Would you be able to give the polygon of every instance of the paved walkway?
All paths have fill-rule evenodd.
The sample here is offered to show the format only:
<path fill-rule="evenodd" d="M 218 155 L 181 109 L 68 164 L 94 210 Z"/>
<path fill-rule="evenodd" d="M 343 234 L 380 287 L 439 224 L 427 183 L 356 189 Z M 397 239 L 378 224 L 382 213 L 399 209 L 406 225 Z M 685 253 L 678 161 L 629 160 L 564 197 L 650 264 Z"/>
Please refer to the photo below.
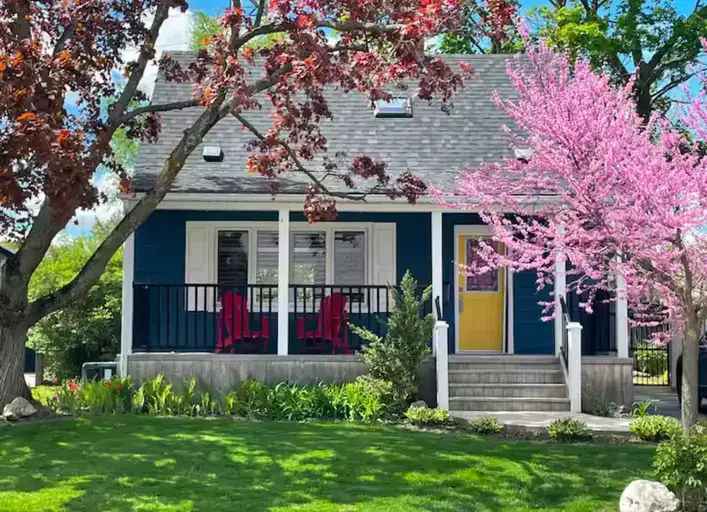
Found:
<path fill-rule="evenodd" d="M 502 424 L 507 427 L 522 429 L 530 431 L 542 431 L 553 421 L 559 418 L 573 417 L 585 422 L 592 431 L 610 434 L 628 434 L 628 428 L 631 418 L 619 418 L 595 416 L 587 414 L 572 414 L 568 412 L 467 412 L 458 411 L 453 413 L 454 416 L 468 420 L 486 416 L 494 416 Z M 675 391 L 668 386 L 634 386 L 634 401 L 652 400 L 655 404 L 655 414 L 670 416 L 680 419 L 680 405 Z M 706 415 L 701 415 L 700 419 L 707 419 Z"/>
<path fill-rule="evenodd" d="M 583 421 L 592 431 L 610 434 L 627 434 L 630 418 L 616 418 L 595 416 L 587 414 L 572 414 L 568 412 L 468 412 L 454 411 L 453 415 L 459 418 L 470 420 L 486 416 L 493 416 L 503 425 L 507 427 L 516 427 L 531 431 L 542 431 L 553 421 L 560 418 L 572 417 Z"/>
<path fill-rule="evenodd" d="M 634 386 L 634 401 L 645 401 L 649 400 L 655 403 L 656 414 L 680 418 L 680 404 L 677 398 L 676 392 L 668 386 Z"/>

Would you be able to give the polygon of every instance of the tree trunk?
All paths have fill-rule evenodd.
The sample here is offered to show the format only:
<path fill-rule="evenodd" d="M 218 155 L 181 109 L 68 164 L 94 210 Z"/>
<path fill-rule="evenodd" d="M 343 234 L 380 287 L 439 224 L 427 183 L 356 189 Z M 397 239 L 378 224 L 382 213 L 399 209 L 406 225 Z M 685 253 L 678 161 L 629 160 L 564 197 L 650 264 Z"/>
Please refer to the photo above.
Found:
<path fill-rule="evenodd" d="M 691 314 L 687 322 L 687 328 L 684 336 L 682 352 L 682 386 L 681 397 L 682 401 L 681 412 L 681 416 L 683 427 L 687 429 L 694 425 L 697 420 L 699 401 L 698 397 L 699 361 L 699 348 L 698 343 L 699 335 L 697 318 Z"/>
<path fill-rule="evenodd" d="M 31 399 L 30 391 L 26 384 L 24 376 L 25 354 L 25 343 L 27 332 L 27 328 L 19 326 L 0 326 L 0 410 L 8 403 L 18 396 Z"/>

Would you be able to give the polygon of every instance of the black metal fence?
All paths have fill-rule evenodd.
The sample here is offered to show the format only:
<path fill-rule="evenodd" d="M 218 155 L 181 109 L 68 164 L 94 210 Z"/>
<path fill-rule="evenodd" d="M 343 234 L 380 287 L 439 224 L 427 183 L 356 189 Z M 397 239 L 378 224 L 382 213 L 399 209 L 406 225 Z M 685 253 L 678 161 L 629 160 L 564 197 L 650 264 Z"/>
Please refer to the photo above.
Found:
<path fill-rule="evenodd" d="M 278 327 L 278 289 L 276 285 L 225 286 L 210 284 L 134 284 L 133 350 L 137 351 L 172 352 L 277 353 Z M 288 324 L 289 354 L 351 354 L 359 351 L 366 341 L 349 327 L 353 325 L 365 328 L 380 337 L 386 333 L 388 318 L 393 309 L 393 288 L 381 285 L 290 285 Z"/>
<path fill-rule="evenodd" d="M 657 343 L 653 341 L 655 333 L 669 333 L 669 325 L 662 324 L 655 326 L 635 326 L 630 329 L 630 354 L 633 358 L 633 385 L 650 385 L 667 386 L 671 384 L 670 373 L 670 343 Z"/>

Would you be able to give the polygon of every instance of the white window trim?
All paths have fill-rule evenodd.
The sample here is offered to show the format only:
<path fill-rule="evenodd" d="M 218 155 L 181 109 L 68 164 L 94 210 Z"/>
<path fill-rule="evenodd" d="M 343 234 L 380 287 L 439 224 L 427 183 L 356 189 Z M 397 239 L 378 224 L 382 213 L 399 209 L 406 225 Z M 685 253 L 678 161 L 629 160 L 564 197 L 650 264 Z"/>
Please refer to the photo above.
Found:
<path fill-rule="evenodd" d="M 250 222 L 246 221 L 186 221 L 188 232 L 190 226 L 201 227 L 206 227 L 210 233 L 209 247 L 211 264 L 208 271 L 210 283 L 217 284 L 218 270 L 218 231 L 242 231 L 248 233 L 248 257 L 247 266 L 248 284 L 256 284 L 257 235 L 258 231 L 278 231 L 278 223 L 265 221 Z M 310 232 L 314 231 L 325 232 L 326 242 L 326 280 L 325 285 L 334 285 L 334 233 L 342 231 L 361 231 L 365 232 L 366 256 L 365 283 L 358 283 L 362 285 L 373 283 L 374 269 L 374 263 L 373 245 L 371 240 L 375 222 L 323 222 L 313 225 L 306 222 L 290 222 L 290 233 L 299 232 Z M 189 268 L 187 260 L 185 267 Z M 188 259 L 188 250 L 185 255 Z"/>

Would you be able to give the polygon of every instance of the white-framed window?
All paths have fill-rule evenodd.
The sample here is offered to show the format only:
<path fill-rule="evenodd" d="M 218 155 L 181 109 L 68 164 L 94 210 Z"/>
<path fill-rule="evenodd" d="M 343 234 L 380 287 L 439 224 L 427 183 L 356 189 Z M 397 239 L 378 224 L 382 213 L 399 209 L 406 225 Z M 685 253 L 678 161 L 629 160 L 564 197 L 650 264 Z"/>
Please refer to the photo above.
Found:
<path fill-rule="evenodd" d="M 311 285 L 345 286 L 396 285 L 396 231 L 394 223 L 346 222 L 308 224 L 304 222 L 290 222 L 290 309 L 296 308 L 295 301 L 301 306 L 304 300 L 317 300 L 323 292 Z M 265 285 L 256 289 L 249 289 L 252 311 L 260 307 L 271 309 L 277 296 L 279 250 L 278 227 L 276 222 L 187 221 L 186 226 L 186 247 L 185 284 L 222 284 L 228 286 Z M 349 289 L 351 303 L 351 307 L 367 307 L 367 292 Z M 198 290 L 189 290 L 189 309 L 196 307 Z M 211 311 L 220 306 L 209 299 L 206 308 Z M 299 300 L 294 301 L 295 285 L 303 286 L 297 292 Z M 381 292 L 371 291 L 373 304 L 377 303 L 375 294 Z"/>
<path fill-rule="evenodd" d="M 341 285 L 395 284 L 395 225 L 391 223 L 374 223 L 346 222 L 310 224 L 302 222 L 290 222 L 290 273 L 289 280 L 291 284 L 310 285 L 314 284 Z M 278 256 L 279 247 L 277 222 L 225 222 L 195 221 L 187 223 L 187 238 L 185 279 L 187 283 L 208 283 L 241 286 L 248 284 L 276 285 L 278 281 Z"/>

